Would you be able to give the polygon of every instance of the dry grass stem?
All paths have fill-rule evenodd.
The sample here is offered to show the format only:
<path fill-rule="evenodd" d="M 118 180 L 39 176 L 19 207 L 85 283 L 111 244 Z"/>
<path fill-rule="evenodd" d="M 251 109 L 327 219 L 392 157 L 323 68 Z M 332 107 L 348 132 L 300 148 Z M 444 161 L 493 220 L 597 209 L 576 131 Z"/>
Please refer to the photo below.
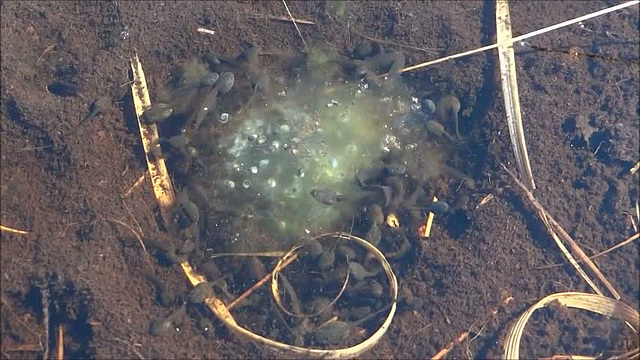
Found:
<path fill-rule="evenodd" d="M 412 71 L 430 66 L 439 63 L 483 52 L 489 50 L 497 48 L 500 46 L 505 46 L 548 32 L 571 25 L 599 16 L 638 4 L 640 0 L 634 0 L 614 6 L 589 14 L 563 22 L 519 36 L 513 38 L 506 42 L 493 44 L 485 46 L 475 49 L 437 59 L 414 65 L 404 68 L 402 72 Z"/>
<path fill-rule="evenodd" d="M 637 233 L 623 241 L 618 244 L 615 245 L 608 249 L 589 257 L 592 260 L 598 257 L 606 254 L 621 247 L 626 245 L 639 238 L 640 238 L 640 233 Z M 563 266 L 565 264 L 551 264 L 553 265 L 544 266 L 536 268 L 537 270 L 546 269 Z M 578 263 L 583 262 L 580 260 L 578 260 Z"/>
<path fill-rule="evenodd" d="M 467 339 L 469 335 L 470 331 L 463 331 L 453 340 L 449 343 L 442 349 L 432 356 L 432 360 L 438 360 L 443 358 L 457 345 L 461 343 Z M 500 306 L 491 309 L 483 318 L 480 322 L 485 324 L 489 321 L 504 307 L 514 300 L 512 296 L 507 296 L 502 302 Z"/>
<path fill-rule="evenodd" d="M 250 295 L 258 288 L 268 281 L 273 276 L 270 272 L 252 286 L 251 288 L 247 289 L 244 293 L 239 296 L 228 305 L 227 304 L 227 309 L 230 310 L 235 306 L 241 301 Z M 295 255 L 290 257 L 285 261 L 282 264 L 283 267 L 289 264 L 298 258 L 296 253 Z"/>
<path fill-rule="evenodd" d="M 602 292 L 584 271 L 578 263 L 566 248 L 560 238 L 569 244 L 569 245 L 578 258 L 582 260 L 592 272 L 605 286 L 614 297 L 619 301 L 620 295 L 600 271 L 593 261 L 589 258 L 579 246 L 554 219 L 546 211 L 524 184 L 518 180 L 514 173 L 509 170 L 504 164 L 500 165 L 506 170 L 516 183 L 525 193 L 527 197 L 537 210 L 539 215 L 545 226 L 565 256 L 584 279 L 596 293 L 603 296 Z"/>
<path fill-rule="evenodd" d="M 271 291 L 274 301 L 279 308 L 285 313 L 290 316 L 300 318 L 305 318 L 318 316 L 328 308 L 331 308 L 340 298 L 344 292 L 348 284 L 349 278 L 349 270 L 347 273 L 341 289 L 331 302 L 325 307 L 312 314 L 295 314 L 288 311 L 283 305 L 278 286 L 278 275 L 285 267 L 280 265 L 285 264 L 288 256 L 297 255 L 297 252 L 302 246 L 294 248 L 282 258 L 271 273 L 272 282 Z"/>
<path fill-rule="evenodd" d="M 24 235 L 29 234 L 29 231 L 16 229 L 1 225 L 0 226 L 0 231 L 8 232 L 11 233 Z"/>
<path fill-rule="evenodd" d="M 146 173 L 147 172 L 143 173 L 129 189 L 124 193 L 124 197 L 128 197 L 132 192 L 132 191 L 143 183 L 146 177 Z"/>
<path fill-rule="evenodd" d="M 289 356 L 293 356 L 297 358 L 305 358 L 339 359 L 354 358 L 367 351 L 378 343 L 389 327 L 395 314 L 398 291 L 398 285 L 397 280 L 390 265 L 384 256 L 377 248 L 361 238 L 339 232 L 318 235 L 318 237 L 330 236 L 356 242 L 361 246 L 372 252 L 381 263 L 389 281 L 389 286 L 391 293 L 392 301 L 389 313 L 381 326 L 369 337 L 358 344 L 348 348 L 334 349 L 327 350 L 310 348 L 291 345 L 270 339 L 254 333 L 237 324 L 229 309 L 221 300 L 214 296 L 206 299 L 205 303 L 213 313 L 229 330 L 242 339 L 254 342 L 274 350 L 282 352 Z M 189 263 L 185 261 L 180 264 L 184 272 L 193 286 L 205 281 L 206 278 L 194 272 Z M 290 251 L 291 255 L 286 259 L 292 261 L 297 257 L 295 252 Z"/>
<path fill-rule="evenodd" d="M 634 324 L 631 328 L 635 331 L 640 322 L 640 314 L 634 309 L 622 301 L 599 295 L 587 293 L 575 292 L 565 292 L 550 295 L 540 300 L 521 315 L 511 328 L 503 345 L 504 350 L 503 359 L 519 359 L 519 355 L 520 341 L 522 337 L 525 326 L 535 311 L 554 303 L 571 308 L 585 310 L 612 318 L 623 320 L 628 324 Z"/>
<path fill-rule="evenodd" d="M 130 60 L 134 81 L 131 85 L 135 109 L 144 150 L 150 176 L 154 192 L 158 201 L 163 219 L 167 225 L 170 224 L 169 209 L 173 204 L 175 200 L 175 196 L 170 178 L 164 160 L 160 153 L 151 160 L 150 154 L 152 144 L 157 143 L 159 137 L 156 124 L 145 124 L 141 119 L 144 111 L 150 107 L 151 103 L 144 73 L 137 52 Z"/>
<path fill-rule="evenodd" d="M 135 216 L 133 214 L 127 204 L 124 200 L 122 200 L 123 204 L 127 210 L 129 214 L 136 226 L 142 238 L 143 237 L 145 236 L 143 231 Z"/>
<path fill-rule="evenodd" d="M 58 324 L 57 339 L 56 360 L 63 360 L 64 358 L 64 328 L 62 324 Z"/>
<path fill-rule="evenodd" d="M 615 356 L 610 357 L 609 360 L 627 360 L 636 359 L 640 358 L 640 348 L 637 348 L 622 354 Z"/>
<path fill-rule="evenodd" d="M 283 3 L 290 19 L 293 23 L 295 28 L 299 35 L 306 50 L 308 50 L 308 47 L 306 42 L 297 24 L 297 22 L 290 11 L 288 6 L 285 0 L 282 0 Z"/>
<path fill-rule="evenodd" d="M 315 25 L 316 23 L 312 21 L 297 18 L 280 16 L 272 15 L 256 14 L 248 16 L 251 18 L 261 18 L 278 21 L 289 22 L 293 22 L 298 24 L 309 25 Z"/>
<path fill-rule="evenodd" d="M 147 250 L 145 245 L 140 235 L 129 225 L 119 220 L 111 218 L 107 218 L 104 220 L 111 222 L 121 225 L 128 229 L 129 231 L 133 233 L 136 238 L 137 238 L 143 249 L 146 254 Z"/>
<path fill-rule="evenodd" d="M 502 86 L 502 90 L 507 118 L 508 127 L 515 157 L 519 172 L 528 188 L 535 191 L 535 184 L 528 155 L 524 133 L 517 81 L 515 61 L 515 56 L 512 44 L 508 45 L 503 45 L 498 47 L 499 59 L 499 67 Z M 497 38 L 500 43 L 510 42 L 512 38 L 511 23 L 508 1 L 498 1 L 496 4 L 496 20 Z"/>

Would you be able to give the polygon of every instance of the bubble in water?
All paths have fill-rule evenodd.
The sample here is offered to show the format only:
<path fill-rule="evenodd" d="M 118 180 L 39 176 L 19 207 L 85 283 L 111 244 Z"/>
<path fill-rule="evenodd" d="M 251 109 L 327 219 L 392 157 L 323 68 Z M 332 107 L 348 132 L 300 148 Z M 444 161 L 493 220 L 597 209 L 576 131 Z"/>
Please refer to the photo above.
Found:
<path fill-rule="evenodd" d="M 245 189 L 249 189 L 251 186 L 251 181 L 247 180 L 244 180 L 242 183 L 242 187 Z"/>
<path fill-rule="evenodd" d="M 250 168 L 250 172 L 254 174 L 258 173 L 258 167 L 256 166 L 251 166 Z"/>
<path fill-rule="evenodd" d="M 338 101 L 334 99 L 332 99 L 328 104 L 327 102 L 326 107 L 330 108 L 331 107 L 339 105 Z"/>
<path fill-rule="evenodd" d="M 267 141 L 267 137 L 264 135 L 259 135 L 257 138 L 258 145 L 259 144 L 263 144 Z"/>
<path fill-rule="evenodd" d="M 271 178 L 270 177 L 267 181 L 267 183 L 271 188 L 275 188 L 277 184 L 275 179 Z"/>
<path fill-rule="evenodd" d="M 220 123 L 224 123 L 223 124 L 228 122 L 230 117 L 228 113 L 222 113 L 219 118 Z"/>
<path fill-rule="evenodd" d="M 420 111 L 422 107 L 418 98 L 416 97 L 411 97 L 411 103 L 410 108 L 412 112 L 416 112 Z"/>
<path fill-rule="evenodd" d="M 235 188 L 235 182 L 231 180 L 230 180 L 228 181 L 227 181 L 226 185 L 230 188 Z"/>

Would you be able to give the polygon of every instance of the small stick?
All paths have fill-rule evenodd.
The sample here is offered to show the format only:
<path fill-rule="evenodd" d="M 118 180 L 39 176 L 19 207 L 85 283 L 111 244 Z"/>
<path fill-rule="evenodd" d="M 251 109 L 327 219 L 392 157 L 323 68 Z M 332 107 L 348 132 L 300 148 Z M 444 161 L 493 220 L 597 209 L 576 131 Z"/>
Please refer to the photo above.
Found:
<path fill-rule="evenodd" d="M 297 22 L 292 15 L 287 5 L 285 0 L 282 0 L 283 3 L 289 16 L 289 17 L 293 23 L 302 41 L 305 48 L 306 49 L 308 50 L 308 47 L 301 32 L 298 27 Z"/>
<path fill-rule="evenodd" d="M 441 359 L 451 351 L 454 347 L 462 342 L 469 337 L 469 331 L 463 331 L 453 340 L 449 343 L 442 349 L 435 354 L 432 358 L 432 360 L 437 360 Z M 483 322 L 485 323 L 489 321 L 498 313 L 500 309 L 504 307 L 510 302 L 514 300 L 512 296 L 508 296 L 502 303 L 501 305 L 492 309 L 485 317 Z"/>
<path fill-rule="evenodd" d="M 258 288 L 268 281 L 272 276 L 272 272 L 269 273 L 238 297 L 234 300 L 228 305 L 227 304 L 227 309 L 230 310 L 235 306 L 241 301 L 250 295 Z M 282 269 L 288 265 L 292 262 L 298 258 L 298 254 L 296 253 L 282 263 Z"/>

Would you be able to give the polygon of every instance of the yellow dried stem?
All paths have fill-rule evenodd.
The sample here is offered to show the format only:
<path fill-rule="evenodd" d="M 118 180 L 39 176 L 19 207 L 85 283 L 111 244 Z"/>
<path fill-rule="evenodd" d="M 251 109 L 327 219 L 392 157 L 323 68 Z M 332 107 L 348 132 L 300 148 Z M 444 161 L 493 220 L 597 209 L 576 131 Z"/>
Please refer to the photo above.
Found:
<path fill-rule="evenodd" d="M 133 100 L 146 159 L 153 188 L 156 198 L 160 206 L 162 216 L 166 224 L 169 224 L 169 209 L 175 200 L 175 196 L 171 181 L 168 173 L 164 159 L 160 156 L 156 156 L 150 157 L 151 148 L 152 144 L 156 144 L 158 139 L 158 132 L 155 124 L 146 124 L 141 120 L 145 110 L 151 106 L 150 96 L 149 95 L 145 76 L 137 52 L 130 60 L 131 66 L 133 73 L 133 81 L 131 85 Z"/>
<path fill-rule="evenodd" d="M 6 226 L 0 225 L 0 230 L 3 231 L 11 233 L 24 235 L 29 234 L 29 232 L 24 230 L 20 230 L 12 228 Z"/>

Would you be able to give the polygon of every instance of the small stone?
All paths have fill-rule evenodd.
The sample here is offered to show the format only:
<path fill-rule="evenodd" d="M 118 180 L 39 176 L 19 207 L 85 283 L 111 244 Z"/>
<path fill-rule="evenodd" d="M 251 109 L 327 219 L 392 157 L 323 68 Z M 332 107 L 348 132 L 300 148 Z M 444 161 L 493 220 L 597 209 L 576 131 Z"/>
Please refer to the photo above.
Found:
<path fill-rule="evenodd" d="M 299 168 L 296 174 L 297 176 L 301 178 L 305 176 L 305 172 L 303 168 Z"/>
<path fill-rule="evenodd" d="M 230 180 L 228 181 L 226 182 L 228 183 L 226 183 L 229 188 L 235 188 L 235 182 Z"/>
<path fill-rule="evenodd" d="M 267 159 L 263 159 L 261 160 L 260 160 L 258 164 L 259 168 L 263 169 L 267 167 L 269 163 L 269 160 Z"/>
<path fill-rule="evenodd" d="M 250 134 L 249 136 L 248 134 L 247 140 L 250 141 L 254 141 L 259 137 L 255 134 Z"/>
<path fill-rule="evenodd" d="M 267 183 L 271 188 L 275 188 L 277 184 L 275 179 L 271 178 L 270 177 L 267 181 Z"/>
<path fill-rule="evenodd" d="M 242 187 L 245 189 L 249 189 L 251 186 L 251 182 L 248 180 L 244 180 L 242 183 Z"/>
<path fill-rule="evenodd" d="M 253 174 L 257 174 L 258 172 L 258 167 L 256 166 L 251 166 L 250 168 L 250 172 Z"/>

